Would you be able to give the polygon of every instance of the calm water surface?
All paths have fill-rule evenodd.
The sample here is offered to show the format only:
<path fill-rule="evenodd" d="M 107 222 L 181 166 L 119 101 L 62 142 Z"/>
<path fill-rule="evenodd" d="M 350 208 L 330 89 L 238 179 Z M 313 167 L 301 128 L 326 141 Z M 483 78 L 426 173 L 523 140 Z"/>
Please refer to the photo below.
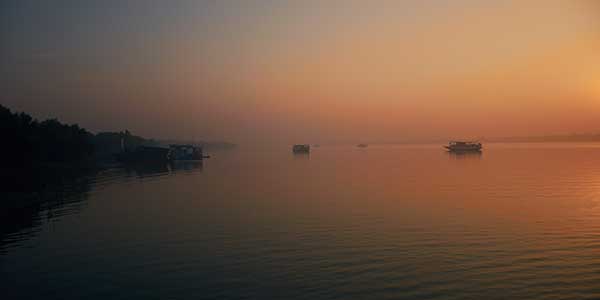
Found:
<path fill-rule="evenodd" d="M 56 203 L 24 215 L 18 226 L 2 229 L 0 237 L 0 291 L 10 299 L 30 298 L 49 299 L 504 299 L 600 299 L 600 144 L 489 144 L 482 155 L 450 155 L 436 146 L 371 146 L 365 149 L 337 146 L 314 148 L 309 156 L 293 156 L 289 148 L 247 149 L 211 153 L 214 157 L 200 164 L 105 170 L 77 184 L 86 188 L 67 186 Z"/>

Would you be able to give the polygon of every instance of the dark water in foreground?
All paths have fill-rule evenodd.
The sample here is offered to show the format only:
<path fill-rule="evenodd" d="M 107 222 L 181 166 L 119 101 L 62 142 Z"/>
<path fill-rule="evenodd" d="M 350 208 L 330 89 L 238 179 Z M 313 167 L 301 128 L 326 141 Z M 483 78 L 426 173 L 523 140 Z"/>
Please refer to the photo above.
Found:
<path fill-rule="evenodd" d="M 600 299 L 600 145 L 590 144 L 488 145 L 482 155 L 449 155 L 436 146 L 371 146 L 363 150 L 352 147 L 316 147 L 310 156 L 293 156 L 287 148 L 264 150 L 242 149 L 214 154 L 202 165 L 197 164 L 129 170 L 107 170 L 84 180 L 85 188 L 66 187 L 57 202 L 30 214 L 20 227 L 4 228 L 0 237 L 0 290 L 5 299 L 35 298 L 42 299 L 451 299 Z"/>

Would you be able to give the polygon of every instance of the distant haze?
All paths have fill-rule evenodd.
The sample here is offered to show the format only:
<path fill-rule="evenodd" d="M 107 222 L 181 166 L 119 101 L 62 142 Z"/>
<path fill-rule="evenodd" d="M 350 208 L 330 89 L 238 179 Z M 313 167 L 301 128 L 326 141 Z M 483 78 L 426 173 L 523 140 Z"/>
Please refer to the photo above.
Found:
<path fill-rule="evenodd" d="M 4 0 L 0 5 L 0 104 L 43 118 L 53 117 L 97 131 L 127 129 L 136 134 L 156 138 L 226 140 L 239 143 L 285 143 L 396 142 L 444 138 L 537 135 L 600 131 L 600 3 L 593 1 L 441 1 L 278 0 L 160 1 Z"/>

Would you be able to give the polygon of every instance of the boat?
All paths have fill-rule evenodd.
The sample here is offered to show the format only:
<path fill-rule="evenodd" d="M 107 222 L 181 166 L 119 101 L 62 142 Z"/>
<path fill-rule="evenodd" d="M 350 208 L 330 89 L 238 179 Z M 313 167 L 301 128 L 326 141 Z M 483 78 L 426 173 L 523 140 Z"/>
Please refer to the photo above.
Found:
<path fill-rule="evenodd" d="M 188 144 L 172 144 L 169 146 L 170 152 L 170 160 L 175 161 L 186 161 L 201 160 L 206 157 L 203 155 L 203 151 L 202 147 L 200 147 Z"/>
<path fill-rule="evenodd" d="M 168 148 L 164 147 L 148 146 L 138 146 L 134 151 L 122 150 L 124 151 L 115 155 L 117 161 L 123 163 L 164 163 L 174 161 L 197 161 L 210 156 L 204 156 L 201 147 L 185 144 L 171 144 Z"/>
<path fill-rule="evenodd" d="M 297 144 L 292 147 L 292 148 L 293 153 L 309 153 L 310 151 L 310 145 L 306 144 Z"/>
<path fill-rule="evenodd" d="M 357 145 L 357 147 L 361 148 L 365 148 L 369 146 L 366 144 L 361 144 L 363 143 Z"/>
<path fill-rule="evenodd" d="M 449 152 L 480 152 L 482 149 L 482 144 L 478 142 L 474 141 L 450 141 L 449 144 L 444 146 Z"/>

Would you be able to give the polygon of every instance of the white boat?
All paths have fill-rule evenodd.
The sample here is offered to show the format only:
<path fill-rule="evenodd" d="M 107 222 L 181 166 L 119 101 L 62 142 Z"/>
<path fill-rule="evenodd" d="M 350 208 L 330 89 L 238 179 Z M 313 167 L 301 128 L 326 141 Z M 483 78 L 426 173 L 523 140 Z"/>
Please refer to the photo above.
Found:
<path fill-rule="evenodd" d="M 449 144 L 444 146 L 449 152 L 478 152 L 482 150 L 482 144 L 478 142 L 472 141 L 450 141 Z"/>

